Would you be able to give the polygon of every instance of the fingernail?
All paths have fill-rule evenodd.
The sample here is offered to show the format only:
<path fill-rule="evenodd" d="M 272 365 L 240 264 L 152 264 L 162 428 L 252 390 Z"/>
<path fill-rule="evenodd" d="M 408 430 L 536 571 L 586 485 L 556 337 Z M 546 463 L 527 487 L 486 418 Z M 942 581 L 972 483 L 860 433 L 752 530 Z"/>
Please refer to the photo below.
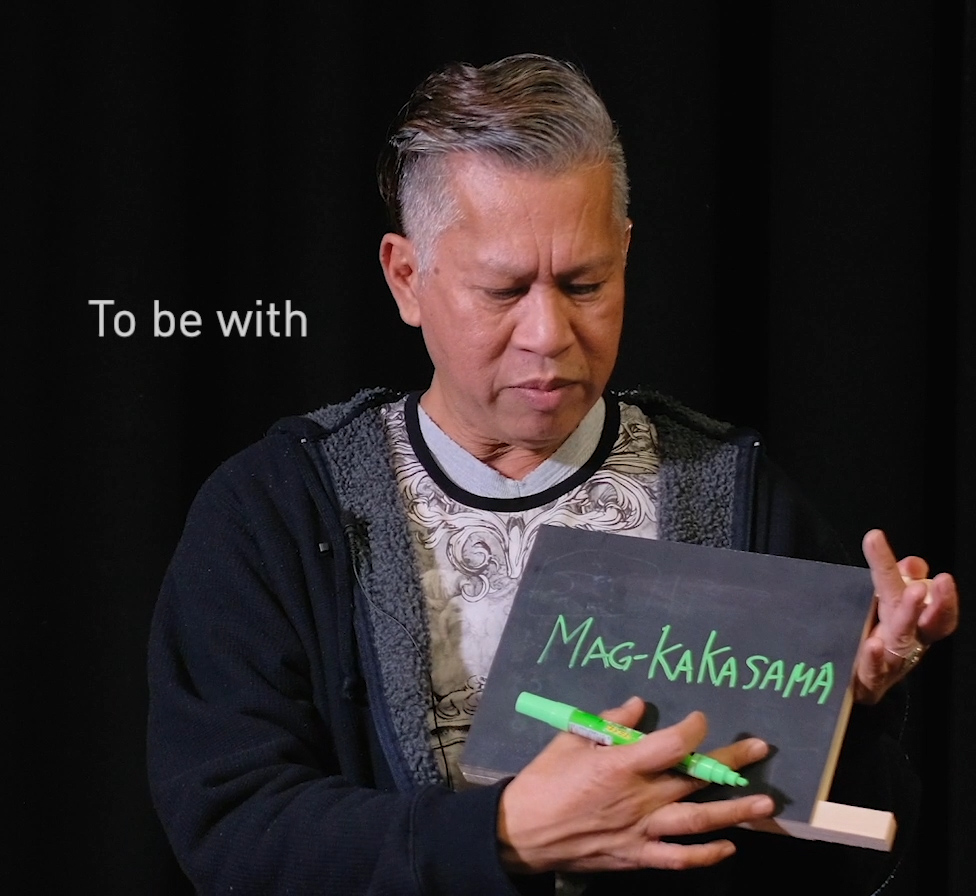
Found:
<path fill-rule="evenodd" d="M 753 739 L 749 745 L 747 753 L 750 761 L 756 761 L 763 758 L 767 755 L 768 749 L 768 744 L 760 739 Z"/>

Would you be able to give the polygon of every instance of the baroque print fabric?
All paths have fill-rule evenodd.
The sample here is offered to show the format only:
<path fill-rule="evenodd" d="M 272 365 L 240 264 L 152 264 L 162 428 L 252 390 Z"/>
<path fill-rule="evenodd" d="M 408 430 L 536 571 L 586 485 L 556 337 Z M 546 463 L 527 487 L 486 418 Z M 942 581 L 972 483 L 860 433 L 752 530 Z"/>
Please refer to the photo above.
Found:
<path fill-rule="evenodd" d="M 402 400 L 386 407 L 385 414 L 401 496 L 406 510 L 426 600 L 427 618 L 431 633 L 431 706 L 428 716 L 432 744 L 446 782 L 456 788 L 464 786 L 457 763 L 532 544 L 540 525 L 560 525 L 651 538 L 657 537 L 655 494 L 659 462 L 655 428 L 637 408 L 620 403 L 620 425 L 614 445 L 604 462 L 587 480 L 553 499 L 551 488 L 536 507 L 524 498 L 511 502 L 512 509 L 477 510 L 465 503 L 463 486 L 449 496 L 429 475 L 408 436 Z"/>

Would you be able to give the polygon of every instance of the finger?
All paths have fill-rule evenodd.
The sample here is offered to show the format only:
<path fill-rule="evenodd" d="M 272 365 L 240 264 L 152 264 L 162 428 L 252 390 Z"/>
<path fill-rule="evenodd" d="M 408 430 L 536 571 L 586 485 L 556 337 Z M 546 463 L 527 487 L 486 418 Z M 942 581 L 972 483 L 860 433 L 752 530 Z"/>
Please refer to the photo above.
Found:
<path fill-rule="evenodd" d="M 655 839 L 705 833 L 769 817 L 775 810 L 775 805 L 770 795 L 756 794 L 734 799 L 703 802 L 676 802 L 661 807 L 648 817 L 645 832 L 648 837 Z"/>
<path fill-rule="evenodd" d="M 868 562 L 878 598 L 877 610 L 879 622 L 878 636 L 882 638 L 885 647 L 897 654 L 910 650 L 916 641 L 917 626 L 928 592 L 927 580 L 908 579 L 906 572 L 927 572 L 927 564 L 920 558 L 906 558 L 905 568 L 900 567 L 882 531 L 875 528 L 866 533 L 863 542 L 864 555 Z"/>
<path fill-rule="evenodd" d="M 708 728 L 704 714 L 696 711 L 675 724 L 649 733 L 635 743 L 615 747 L 600 754 L 604 774 L 623 774 L 654 783 L 654 791 L 657 802 L 669 802 L 682 799 L 704 786 L 704 782 L 685 774 L 679 774 L 674 767 L 701 743 Z"/>
<path fill-rule="evenodd" d="M 891 682 L 891 675 L 896 663 L 899 667 L 902 662 L 885 651 L 884 640 L 873 634 L 863 642 L 859 650 L 856 662 L 855 689 L 855 698 L 858 702 L 875 703 L 883 693 L 886 685 Z"/>
<path fill-rule="evenodd" d="M 664 798 L 664 802 L 674 802 L 684 799 L 696 791 L 706 788 L 710 785 L 709 781 L 689 774 L 679 765 L 672 764 L 663 769 L 672 774 L 660 775 L 661 767 L 657 763 L 650 774 L 645 770 L 645 778 L 656 778 L 657 795 Z M 759 738 L 749 737 L 728 745 L 709 751 L 708 755 L 732 769 L 743 769 L 766 757 L 769 750 L 768 744 Z M 683 759 L 687 752 L 678 757 Z"/>
<path fill-rule="evenodd" d="M 733 769 L 738 769 L 761 760 L 768 754 L 768 744 L 758 738 L 753 737 L 742 739 L 733 744 L 712 750 L 709 754 Z M 681 737 L 676 745 L 669 744 L 666 748 L 663 744 L 658 744 L 659 749 L 677 750 L 675 763 L 699 746 L 707 733 L 707 720 L 703 713 L 696 711 L 691 713 L 674 727 Z M 632 727 L 638 724 L 646 708 L 644 701 L 637 697 L 631 697 L 621 706 L 604 711 L 600 714 L 602 718 Z M 654 733 L 656 738 L 670 730 L 666 728 Z"/>
<path fill-rule="evenodd" d="M 634 729 L 640 722 L 646 710 L 646 705 L 642 699 L 636 696 L 632 696 L 620 706 L 608 709 L 598 714 L 602 718 Z"/>
<path fill-rule="evenodd" d="M 623 704 L 600 713 L 601 718 L 629 728 L 634 728 L 640 721 L 646 709 L 644 701 L 634 695 Z M 546 748 L 546 752 L 550 755 L 562 755 L 583 750 L 593 750 L 603 745 L 572 732 L 563 732 L 553 736 Z"/>
<path fill-rule="evenodd" d="M 884 534 L 879 528 L 867 531 L 862 541 L 863 554 L 869 566 L 874 587 L 881 600 L 896 600 L 901 594 L 905 586 L 901 570 Z"/>
<path fill-rule="evenodd" d="M 682 870 L 713 865 L 733 855 L 736 851 L 733 843 L 729 840 L 721 839 L 699 844 L 691 844 L 685 845 L 658 840 L 649 842 L 643 846 L 638 862 L 640 866 L 671 870 Z"/>
<path fill-rule="evenodd" d="M 928 599 L 929 591 L 927 580 L 908 582 L 896 601 L 888 601 L 882 613 L 881 600 L 879 596 L 879 636 L 883 639 L 885 647 L 897 654 L 901 654 L 913 647 L 917 640 L 919 620 Z"/>
<path fill-rule="evenodd" d="M 923 579 L 927 577 L 929 573 L 929 565 L 923 558 L 911 555 L 903 558 L 896 563 L 903 578 L 912 579 Z"/>
<path fill-rule="evenodd" d="M 769 745 L 759 738 L 750 737 L 708 752 L 709 755 L 733 770 L 744 770 L 744 777 L 749 774 L 748 767 L 766 757 L 769 751 Z M 675 803 L 698 790 L 711 786 L 710 781 L 690 775 L 679 765 L 672 769 L 675 783 L 668 790 L 669 802 Z M 746 777 L 745 784 L 750 780 Z"/>
<path fill-rule="evenodd" d="M 637 743 L 626 747 L 631 752 L 620 756 L 620 760 L 632 763 L 634 770 L 641 774 L 655 773 L 671 768 L 701 744 L 707 732 L 707 723 L 705 715 L 699 711 L 694 711 L 678 722 L 672 725 L 653 732 Z M 686 795 L 692 788 L 687 788 L 682 795 Z"/>
<path fill-rule="evenodd" d="M 763 759 L 768 755 L 769 747 L 766 742 L 756 737 L 748 737 L 740 740 L 732 744 L 710 751 L 709 754 L 724 764 L 736 770 L 742 769 Z"/>
<path fill-rule="evenodd" d="M 922 642 L 928 644 L 952 634 L 958 626 L 959 618 L 959 601 L 955 579 L 949 573 L 941 573 L 930 581 L 928 595 L 929 599 L 918 620 L 919 637 Z"/>

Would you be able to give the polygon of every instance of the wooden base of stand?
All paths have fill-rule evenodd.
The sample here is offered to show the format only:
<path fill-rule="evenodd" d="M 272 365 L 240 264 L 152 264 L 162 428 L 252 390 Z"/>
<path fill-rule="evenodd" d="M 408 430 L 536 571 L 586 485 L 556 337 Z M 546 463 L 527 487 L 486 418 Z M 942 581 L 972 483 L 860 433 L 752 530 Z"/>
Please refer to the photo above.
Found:
<path fill-rule="evenodd" d="M 809 823 L 773 818 L 743 825 L 752 829 L 783 834 L 804 839 L 819 840 L 884 851 L 891 851 L 897 827 L 894 815 L 890 812 L 823 801 L 818 801 Z"/>

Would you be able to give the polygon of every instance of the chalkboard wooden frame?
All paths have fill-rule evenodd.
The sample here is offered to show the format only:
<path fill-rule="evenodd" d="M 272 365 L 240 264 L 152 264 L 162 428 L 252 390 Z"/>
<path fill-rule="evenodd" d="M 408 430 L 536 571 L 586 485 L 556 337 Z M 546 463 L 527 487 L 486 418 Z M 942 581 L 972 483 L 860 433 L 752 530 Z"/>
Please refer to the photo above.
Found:
<path fill-rule="evenodd" d="M 750 785 L 734 792 L 768 792 L 777 800 L 778 815 L 757 829 L 890 851 L 897 823 L 890 812 L 828 802 L 827 798 L 852 704 L 852 672 L 856 652 L 874 617 L 874 591 L 868 569 L 546 525 L 539 530 L 497 651 L 462 755 L 461 770 L 468 782 L 486 783 L 517 773 L 551 740 L 553 728 L 515 712 L 516 696 L 525 690 L 596 713 L 635 694 L 644 698 L 649 710 L 640 728 L 646 732 L 676 722 L 694 708 L 705 711 L 710 732 L 700 748 L 703 752 L 746 735 L 760 736 L 772 745 L 771 756 L 747 769 Z M 702 799 L 730 795 L 730 789 L 709 785 Z"/>

